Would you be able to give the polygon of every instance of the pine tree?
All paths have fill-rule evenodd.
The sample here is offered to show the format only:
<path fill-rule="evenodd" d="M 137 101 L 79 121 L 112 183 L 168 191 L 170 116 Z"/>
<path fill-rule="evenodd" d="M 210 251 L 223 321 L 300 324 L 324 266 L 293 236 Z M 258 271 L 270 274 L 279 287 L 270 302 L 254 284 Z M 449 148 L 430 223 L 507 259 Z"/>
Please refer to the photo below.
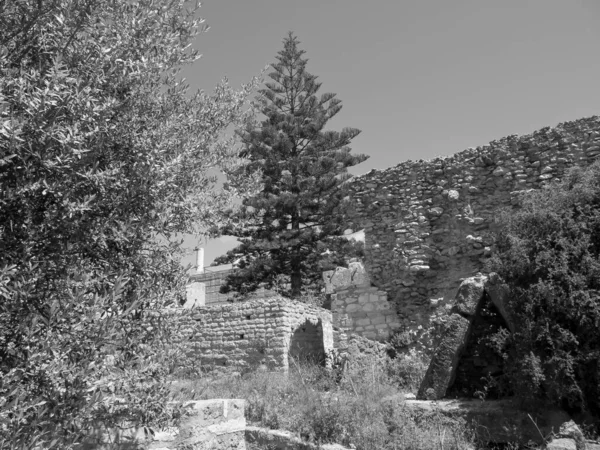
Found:
<path fill-rule="evenodd" d="M 317 94 L 321 86 L 316 77 L 306 71 L 307 59 L 303 58 L 304 51 L 299 49 L 299 40 L 290 32 L 283 42 L 285 47 L 279 52 L 264 89 L 259 90 L 258 106 L 265 119 L 258 125 L 251 125 L 240 132 L 244 148 L 242 156 L 250 160 L 249 170 L 261 169 L 263 186 L 261 193 L 242 201 L 246 215 L 256 214 L 258 218 L 252 227 L 221 230 L 225 233 L 238 237 L 242 244 L 215 262 L 220 263 L 238 261 L 238 270 L 229 277 L 223 292 L 233 290 L 243 294 L 254 290 L 262 284 L 271 287 L 281 274 L 289 276 L 292 298 L 300 296 L 306 275 L 320 269 L 315 266 L 316 256 L 331 248 L 343 246 L 341 213 L 345 200 L 344 182 L 350 177 L 346 169 L 367 159 L 366 155 L 351 155 L 348 143 L 361 132 L 353 128 L 345 128 L 340 132 L 324 130 L 324 125 L 341 110 L 341 102 L 333 93 Z"/>

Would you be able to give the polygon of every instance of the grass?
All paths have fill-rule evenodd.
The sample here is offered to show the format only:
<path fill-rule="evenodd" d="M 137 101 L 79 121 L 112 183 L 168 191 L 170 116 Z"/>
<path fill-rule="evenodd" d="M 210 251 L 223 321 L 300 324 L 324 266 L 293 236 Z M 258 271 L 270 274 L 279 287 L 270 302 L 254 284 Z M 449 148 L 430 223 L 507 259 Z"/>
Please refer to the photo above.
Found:
<path fill-rule="evenodd" d="M 294 432 L 309 441 L 317 444 L 336 443 L 359 450 L 383 449 L 438 450 L 462 450 L 474 447 L 473 436 L 464 423 L 450 419 L 438 413 L 426 414 L 415 412 L 405 406 L 404 393 L 415 393 L 426 366 L 413 354 L 391 360 L 385 355 L 354 356 L 343 372 L 337 369 L 329 370 L 308 361 L 293 362 L 288 374 L 260 371 L 251 371 L 240 376 L 220 377 L 208 377 L 191 380 L 177 380 L 172 386 L 174 400 L 222 398 L 243 398 L 247 400 L 246 417 L 249 424 L 274 429 L 282 429 Z"/>

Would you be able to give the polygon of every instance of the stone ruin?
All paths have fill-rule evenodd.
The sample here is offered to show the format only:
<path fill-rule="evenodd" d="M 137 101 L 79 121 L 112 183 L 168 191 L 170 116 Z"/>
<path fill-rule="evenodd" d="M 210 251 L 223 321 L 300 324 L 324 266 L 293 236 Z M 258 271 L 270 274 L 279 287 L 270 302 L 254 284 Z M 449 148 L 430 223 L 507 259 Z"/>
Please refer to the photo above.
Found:
<path fill-rule="evenodd" d="M 326 310 L 280 297 L 272 297 L 250 301 L 177 309 L 164 312 L 175 317 L 179 330 L 174 343 L 182 345 L 189 360 L 197 362 L 203 370 L 215 370 L 238 371 L 263 366 L 270 370 L 278 370 L 287 371 L 293 357 L 297 360 L 307 359 L 322 360 L 333 347 L 333 334 L 331 312 Z"/>
<path fill-rule="evenodd" d="M 401 330 L 428 329 L 431 315 L 451 303 L 462 279 L 473 276 L 482 270 L 493 249 L 493 234 L 496 229 L 496 216 L 502 208 L 518 208 L 523 193 L 562 178 L 566 170 L 574 166 L 588 166 L 600 155 L 600 117 L 592 117 L 548 127 L 524 136 L 509 136 L 484 146 L 468 149 L 448 157 L 439 157 L 429 161 L 407 161 L 385 170 L 373 170 L 348 182 L 351 206 L 346 215 L 346 225 L 353 231 L 365 229 L 365 251 L 364 266 L 377 298 L 382 299 L 384 293 L 397 313 Z"/>
<path fill-rule="evenodd" d="M 449 156 L 426 161 L 408 161 L 383 171 L 374 170 L 348 182 L 351 205 L 345 221 L 353 231 L 365 230 L 365 258 L 362 264 L 357 262 L 324 274 L 327 292 L 331 297 L 331 312 L 277 297 L 241 303 L 208 305 L 196 300 L 187 303 L 194 308 L 181 312 L 181 342 L 185 344 L 189 356 L 198 359 L 205 367 L 241 369 L 260 365 L 287 371 L 291 358 L 320 357 L 333 348 L 344 351 L 353 336 L 383 342 L 397 332 L 409 332 L 424 343 L 423 330 L 431 330 L 431 317 L 443 317 L 445 326 L 435 342 L 427 342 L 433 358 L 412 407 L 428 409 L 432 406 L 425 399 L 435 399 L 439 408 L 443 398 L 473 396 L 482 377 L 502 375 L 502 361 L 481 347 L 481 338 L 492 330 L 512 330 L 513 325 L 505 307 L 507 290 L 494 274 L 484 275 L 480 273 L 493 251 L 493 234 L 496 230 L 496 216 L 500 210 L 518 208 L 524 193 L 561 179 L 570 167 L 590 165 L 600 154 L 600 117 L 591 117 L 546 128 L 525 136 L 511 136 Z M 506 430 L 532 430 L 530 419 L 508 404 L 488 411 L 475 401 L 448 400 L 447 409 L 477 416 L 485 427 L 504 423 L 492 440 L 510 438 Z M 561 411 L 551 411 L 537 423 L 544 429 L 566 421 Z M 512 418 L 497 415 L 499 410 L 509 411 Z"/>
<path fill-rule="evenodd" d="M 352 230 L 365 230 L 365 256 L 363 264 L 351 263 L 349 268 L 339 268 L 324 275 L 328 293 L 331 297 L 331 316 L 335 346 L 342 349 L 349 333 L 382 342 L 398 331 L 407 333 L 432 352 L 437 344 L 424 334 L 431 329 L 431 317 L 445 315 L 462 280 L 480 272 L 493 250 L 493 234 L 496 229 L 495 217 L 502 208 L 518 208 L 523 193 L 561 178 L 569 167 L 588 165 L 600 155 L 600 117 L 591 117 L 546 128 L 525 136 L 510 136 L 481 147 L 471 148 L 448 157 L 441 157 L 428 161 L 408 161 L 383 171 L 374 170 L 348 182 L 351 206 L 345 220 Z M 276 354 L 281 355 L 290 338 L 283 339 L 283 326 L 249 325 L 254 319 L 244 319 L 253 307 L 222 303 L 224 299 L 214 297 L 220 304 L 208 305 L 205 282 L 203 302 L 190 294 L 187 305 L 199 307 L 194 314 L 207 316 L 204 327 L 220 339 L 202 335 L 211 345 L 196 341 L 196 352 L 216 362 L 228 359 L 223 355 L 251 347 L 248 340 L 256 342 L 254 335 L 278 342 Z M 466 315 L 449 319 L 457 331 L 465 329 Z M 194 283 L 203 283 L 198 276 L 207 276 L 200 261 L 197 272 L 190 280 Z M 260 318 L 264 316 L 269 307 L 258 306 Z M 277 364 L 284 368 L 285 358 L 278 356 Z M 289 310 L 301 310 L 304 306 L 287 306 Z M 463 369 L 457 369 L 460 385 Z M 270 329 L 280 330 L 277 339 Z M 219 284 L 223 272 L 213 284 Z M 293 318 L 295 324 L 305 319 Z M 483 364 L 474 360 L 471 365 Z"/>

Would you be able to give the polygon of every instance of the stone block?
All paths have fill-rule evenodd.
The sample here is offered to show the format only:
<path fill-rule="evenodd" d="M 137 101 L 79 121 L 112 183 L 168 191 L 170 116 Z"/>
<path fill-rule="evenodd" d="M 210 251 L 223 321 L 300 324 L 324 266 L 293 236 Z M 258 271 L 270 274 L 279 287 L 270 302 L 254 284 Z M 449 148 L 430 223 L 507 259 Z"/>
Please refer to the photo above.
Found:
<path fill-rule="evenodd" d="M 578 450 L 576 443 L 573 439 L 567 438 L 557 438 L 559 439 L 554 439 L 547 444 L 546 450 Z"/>
<path fill-rule="evenodd" d="M 428 369 L 423 379 L 417 395 L 418 399 L 426 399 L 430 400 L 443 398 L 446 394 L 447 390 L 452 384 L 454 380 L 458 363 L 467 342 L 471 326 L 471 321 L 458 314 L 452 314 L 448 320 L 445 332 L 441 338 L 441 341 L 432 358 Z"/>
<path fill-rule="evenodd" d="M 383 315 L 378 315 L 376 316 L 371 318 L 371 323 L 374 325 L 385 324 L 386 322 L 386 317 Z"/>
<path fill-rule="evenodd" d="M 482 275 L 478 275 L 464 280 L 459 287 L 451 312 L 472 319 L 480 307 L 481 302 L 484 294 L 484 285 L 488 278 Z"/>
<path fill-rule="evenodd" d="M 367 294 L 360 294 L 358 297 L 358 303 L 363 305 L 367 303 L 369 303 L 369 295 Z"/>
<path fill-rule="evenodd" d="M 500 278 L 496 273 L 490 273 L 484 287 L 485 291 L 489 296 L 491 301 L 498 310 L 501 316 L 502 316 L 511 332 L 515 332 L 515 326 L 513 321 L 508 312 L 508 304 L 510 292 L 509 288 Z"/>
<path fill-rule="evenodd" d="M 352 313 L 358 311 L 362 309 L 362 305 L 360 305 L 357 303 L 351 303 L 353 304 L 349 304 L 345 309 L 345 312 L 348 313 Z"/>
<path fill-rule="evenodd" d="M 375 304 L 371 303 L 367 303 L 362 306 L 362 310 L 366 312 L 370 312 L 375 310 L 376 306 Z"/>
<path fill-rule="evenodd" d="M 220 448 L 225 450 L 243 448 L 246 423 L 244 414 L 245 400 L 233 399 L 219 399 L 188 402 L 184 405 L 186 413 L 181 421 L 179 436 L 177 440 L 178 447 L 194 448 L 200 450 Z"/>

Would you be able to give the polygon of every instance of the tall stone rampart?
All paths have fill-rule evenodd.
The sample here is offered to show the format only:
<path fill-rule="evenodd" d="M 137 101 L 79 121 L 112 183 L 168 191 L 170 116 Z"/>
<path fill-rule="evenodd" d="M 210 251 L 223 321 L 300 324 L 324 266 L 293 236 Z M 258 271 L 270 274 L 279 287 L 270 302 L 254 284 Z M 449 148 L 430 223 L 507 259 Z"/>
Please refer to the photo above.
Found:
<path fill-rule="evenodd" d="M 518 207 L 520 195 L 527 190 L 536 189 L 561 178 L 569 167 L 589 165 L 600 153 L 600 117 L 592 117 L 560 124 L 554 128 L 546 128 L 525 136 L 512 135 L 481 147 L 471 148 L 448 157 L 439 157 L 429 161 L 408 161 L 383 171 L 374 170 L 349 182 L 354 210 L 349 224 L 354 230 L 365 229 L 365 265 L 372 284 L 387 294 L 397 310 L 402 327 L 414 329 L 427 323 L 434 307 L 452 299 L 462 279 L 481 271 L 484 263 L 491 253 L 495 228 L 495 219 L 502 208 Z"/>

